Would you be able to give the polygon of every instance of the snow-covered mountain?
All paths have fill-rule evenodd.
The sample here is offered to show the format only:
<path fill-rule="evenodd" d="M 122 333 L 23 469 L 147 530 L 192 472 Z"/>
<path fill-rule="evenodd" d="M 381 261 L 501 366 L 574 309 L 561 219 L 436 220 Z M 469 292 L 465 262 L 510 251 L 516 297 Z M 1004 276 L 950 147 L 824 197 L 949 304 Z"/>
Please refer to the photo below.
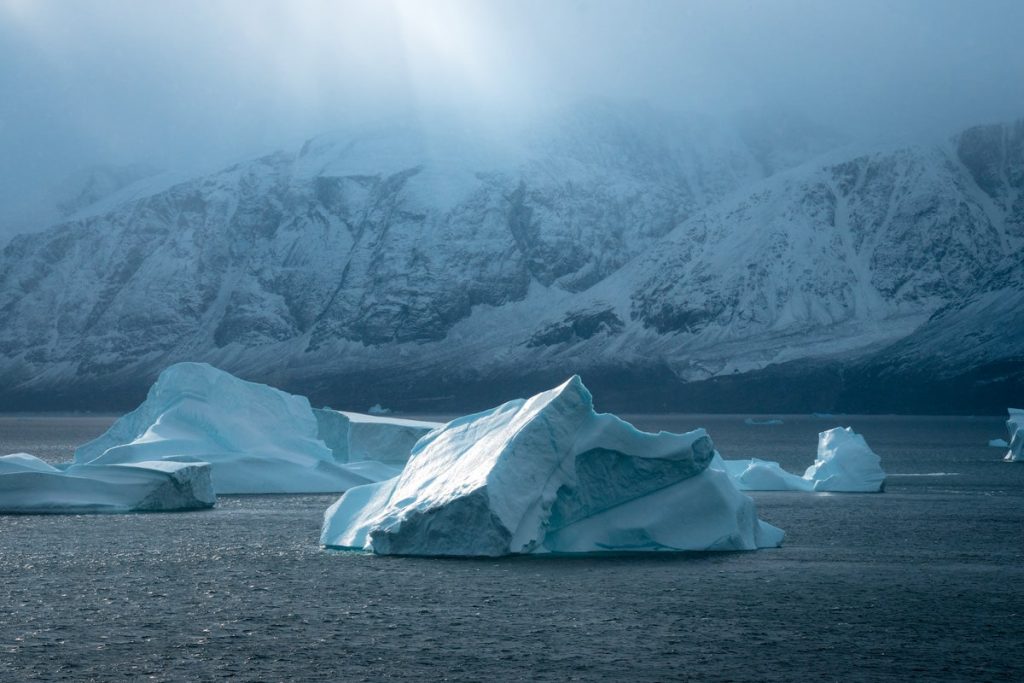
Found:
<path fill-rule="evenodd" d="M 994 300 L 1018 339 L 1023 328 L 1010 298 L 1021 293 L 1020 283 L 992 281 L 998 272 L 1017 273 L 1024 236 L 1024 124 L 980 127 L 934 145 L 871 149 L 842 147 L 825 131 L 773 125 L 757 126 L 592 104 L 515 136 L 464 130 L 439 135 L 405 127 L 315 137 L 299 150 L 245 162 L 208 176 L 101 202 L 43 233 L 12 240 L 0 260 L 0 407 L 12 408 L 131 403 L 163 367 L 178 360 L 205 360 L 250 379 L 268 381 L 341 408 L 377 403 L 409 408 L 463 408 L 539 387 L 575 372 L 624 408 L 694 408 L 698 398 L 717 408 L 715 396 L 744 395 L 764 408 L 830 409 L 847 401 L 848 368 L 904 376 L 934 360 L 928 330 L 955 313 L 966 331 L 943 345 L 945 364 L 961 375 L 980 363 L 1009 362 L 1012 387 L 1021 387 L 1019 343 L 993 344 L 984 357 L 969 352 L 970 331 L 991 323 Z"/>

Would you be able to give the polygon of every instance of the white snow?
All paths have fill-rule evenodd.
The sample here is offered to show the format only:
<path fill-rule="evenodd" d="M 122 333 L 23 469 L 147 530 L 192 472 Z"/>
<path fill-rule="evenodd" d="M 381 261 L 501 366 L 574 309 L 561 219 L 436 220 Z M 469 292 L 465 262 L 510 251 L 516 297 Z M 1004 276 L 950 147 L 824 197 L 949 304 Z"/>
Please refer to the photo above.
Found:
<path fill-rule="evenodd" d="M 75 450 L 76 464 L 112 464 L 154 461 L 207 462 L 212 465 L 214 487 L 219 494 L 337 492 L 395 474 L 393 467 L 353 467 L 348 460 L 372 458 L 374 444 L 385 444 L 387 458 L 400 461 L 400 453 L 394 450 L 408 442 L 412 427 L 404 424 L 399 427 L 400 436 L 392 437 L 389 422 L 377 422 L 361 431 L 359 457 L 349 454 L 346 428 L 351 418 L 329 410 L 325 420 L 318 419 L 307 399 L 260 384 L 247 382 L 202 363 L 180 363 L 167 368 L 153 385 L 143 405 L 118 420 L 105 434 Z M 322 420 L 338 430 L 328 435 L 329 447 L 319 426 Z"/>
<path fill-rule="evenodd" d="M 1010 438 L 1008 449 L 1009 449 L 1003 459 L 1009 462 L 1020 462 L 1024 461 L 1024 409 L 1008 408 L 1009 418 L 1006 423 Z"/>
<path fill-rule="evenodd" d="M 881 459 L 869 447 L 863 437 L 848 427 L 842 428 L 837 427 L 820 433 L 816 460 L 805 472 L 802 477 L 784 470 L 777 462 L 754 459 L 725 460 L 716 457 L 711 466 L 727 472 L 741 490 L 750 491 L 855 492 L 882 492 L 887 474 L 881 469 Z"/>
<path fill-rule="evenodd" d="M 383 554 L 494 556 L 523 553 L 659 550 L 745 550 L 780 545 L 783 532 L 758 520 L 753 501 L 739 492 L 725 473 L 706 470 L 715 450 L 704 429 L 683 434 L 643 433 L 613 415 L 594 413 L 591 394 L 575 376 L 560 386 L 527 399 L 515 400 L 479 414 L 459 418 L 419 440 L 402 474 L 390 480 L 350 490 L 326 512 L 320 541 L 327 547 L 364 549 Z"/>
<path fill-rule="evenodd" d="M 31 455 L 20 453 L 0 457 L 0 513 L 34 514 L 51 513 L 57 514 L 102 513 L 187 510 L 213 507 L 216 501 L 211 481 L 211 468 L 206 463 L 144 462 L 122 465 L 73 465 L 64 470 L 58 469 Z"/>

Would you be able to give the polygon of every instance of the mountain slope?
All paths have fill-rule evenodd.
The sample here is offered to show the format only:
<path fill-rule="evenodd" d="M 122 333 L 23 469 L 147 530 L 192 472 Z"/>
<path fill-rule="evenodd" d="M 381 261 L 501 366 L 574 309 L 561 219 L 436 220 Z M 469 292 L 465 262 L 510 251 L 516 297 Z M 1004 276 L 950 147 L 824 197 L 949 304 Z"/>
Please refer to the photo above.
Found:
<path fill-rule="evenodd" d="M 679 406 L 679 388 L 693 382 L 741 378 L 792 366 L 794 382 L 822 363 L 854 364 L 907 337 L 938 310 L 967 302 L 1024 242 L 1020 124 L 972 129 L 948 144 L 867 151 L 840 149 L 808 161 L 826 145 L 812 140 L 797 145 L 788 129 L 782 142 L 719 122 L 591 105 L 507 143 L 469 131 L 439 136 L 404 128 L 312 139 L 297 154 L 276 154 L 94 211 L 43 233 L 12 240 L 0 259 L 0 405 L 7 408 L 74 406 L 129 402 L 167 363 L 203 359 L 252 379 L 271 381 L 338 406 L 377 402 L 420 407 L 469 406 L 495 393 L 579 371 L 623 390 L 633 407 Z M 625 389 L 640 381 L 662 387 L 647 400 Z"/>

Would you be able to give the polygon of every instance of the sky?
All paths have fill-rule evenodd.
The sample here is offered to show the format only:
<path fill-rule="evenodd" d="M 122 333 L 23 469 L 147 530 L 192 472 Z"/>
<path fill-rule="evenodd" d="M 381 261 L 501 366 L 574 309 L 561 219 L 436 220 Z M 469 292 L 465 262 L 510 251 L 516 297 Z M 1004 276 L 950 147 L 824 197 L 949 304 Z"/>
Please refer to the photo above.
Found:
<path fill-rule="evenodd" d="M 716 115 L 765 109 L 784 110 L 855 136 L 948 134 L 963 126 L 1024 117 L 1024 3 L 1017 0 L 777 1 L 542 0 L 0 0 L 0 241 L 13 232 L 45 227 L 55 188 L 68 176 L 91 165 L 140 163 L 181 172 L 198 172 L 276 149 L 293 148 L 317 133 L 378 120 L 488 121 L 496 126 L 544 115 L 559 105 L 589 98 L 648 101 L 658 107 Z"/>

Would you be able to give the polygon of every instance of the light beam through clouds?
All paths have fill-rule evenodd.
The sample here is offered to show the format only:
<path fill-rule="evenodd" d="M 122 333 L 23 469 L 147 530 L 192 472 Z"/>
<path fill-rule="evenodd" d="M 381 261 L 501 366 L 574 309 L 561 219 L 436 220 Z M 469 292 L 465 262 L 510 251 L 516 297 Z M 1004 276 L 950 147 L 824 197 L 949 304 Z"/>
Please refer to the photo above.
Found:
<path fill-rule="evenodd" d="M 383 120 L 409 120 L 453 126 L 490 123 L 497 130 L 515 130 L 512 124 L 581 98 L 647 100 L 659 107 L 725 115 L 741 109 L 779 108 L 857 136 L 944 134 L 962 126 L 1024 116 L 1024 41 L 1020 40 L 1024 3 L 1004 0 L 973 3 L 938 0 L 815 2 L 808 0 L 691 2 L 648 0 L 379 0 L 375 2 L 343 0 L 167 0 L 0 0 L 0 240 L 16 230 L 38 228 L 51 186 L 73 171 L 94 164 L 141 163 L 186 171 L 207 168 L 283 147 L 292 148 L 321 131 Z"/>

